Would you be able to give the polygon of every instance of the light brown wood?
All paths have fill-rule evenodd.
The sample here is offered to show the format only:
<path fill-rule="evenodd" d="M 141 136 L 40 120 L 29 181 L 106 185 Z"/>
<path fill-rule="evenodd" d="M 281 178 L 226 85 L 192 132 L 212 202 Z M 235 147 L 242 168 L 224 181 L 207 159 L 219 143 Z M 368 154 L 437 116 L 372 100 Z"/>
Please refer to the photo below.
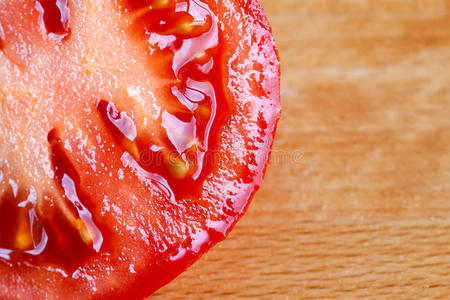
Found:
<path fill-rule="evenodd" d="M 226 241 L 217 246 L 177 279 L 156 293 L 153 299 L 233 299 L 238 298 L 267 299 L 338 298 L 408 299 L 427 298 L 450 299 L 450 0 L 264 0 L 263 4 L 278 42 L 282 64 L 282 95 L 283 113 L 280 121 L 272 160 L 263 185 L 246 214 Z"/>

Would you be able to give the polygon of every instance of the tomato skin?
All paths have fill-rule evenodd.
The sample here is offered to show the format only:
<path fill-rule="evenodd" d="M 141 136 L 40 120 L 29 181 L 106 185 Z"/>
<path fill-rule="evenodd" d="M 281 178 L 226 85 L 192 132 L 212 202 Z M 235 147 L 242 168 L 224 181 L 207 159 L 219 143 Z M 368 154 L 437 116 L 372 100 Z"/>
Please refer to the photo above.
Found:
<path fill-rule="evenodd" d="M 114 180 L 95 174 L 88 178 L 81 177 L 84 193 L 91 195 L 100 194 L 103 188 L 96 183 L 101 182 L 115 195 L 119 195 L 117 199 L 102 202 L 93 196 L 89 207 L 94 215 L 101 221 L 103 227 L 119 228 L 109 235 L 120 234 L 122 241 L 118 242 L 126 253 L 119 261 L 102 252 L 87 261 L 83 267 L 71 272 L 66 271 L 58 267 L 43 267 L 29 271 L 26 265 L 0 261 L 0 298 L 11 299 L 25 298 L 102 299 L 140 299 L 147 296 L 176 277 L 219 241 L 223 240 L 246 210 L 254 194 L 261 184 L 269 157 L 280 112 L 280 75 L 278 55 L 268 22 L 258 0 L 224 0 L 219 3 L 209 0 L 208 4 L 217 17 L 223 34 L 221 59 L 222 75 L 218 82 L 222 84 L 224 95 L 230 105 L 227 117 L 217 134 L 217 147 L 214 153 L 219 154 L 201 186 L 200 195 L 195 195 L 195 201 L 184 199 L 175 204 L 164 202 L 165 198 L 154 187 L 150 191 L 158 199 L 153 203 L 147 203 L 145 198 L 138 200 L 127 199 L 127 195 L 132 189 L 118 187 Z M 145 230 L 145 238 L 134 237 L 124 229 L 129 215 L 135 215 L 140 219 L 136 228 Z M 119 147 L 113 147 L 104 161 L 119 170 L 121 165 Z M 158 219 L 152 210 L 173 210 L 169 219 Z M 124 184 L 136 184 L 130 175 L 138 173 L 136 168 L 125 175 Z M 121 213 L 116 213 L 113 208 L 105 214 L 105 203 L 120 205 Z M 166 231 L 149 230 L 144 227 L 157 228 L 156 222 L 168 221 L 162 224 Z M 102 131 L 102 139 L 114 144 L 117 140 Z M 78 172 L 86 175 L 90 166 L 80 163 Z M 74 153 L 74 163 L 84 160 L 83 155 Z M 138 196 L 144 194 L 144 188 L 136 187 Z M 113 238 L 106 247 L 114 248 L 116 242 Z M 30 36 L 29 43 L 36 43 L 37 37 Z M 190 228 L 199 231 L 180 234 Z M 73 140 L 73 135 L 68 134 L 62 138 Z M 18 56 L 16 60 L 22 59 L 26 63 L 31 60 Z M 128 244 L 139 249 L 125 249 Z M 72 148 L 78 146 L 80 142 L 72 142 Z M 157 245 L 160 240 L 167 248 Z M 141 261 L 131 256 L 142 257 Z M 71 33 L 77 34 L 77 27 Z M 140 217 L 146 219 L 141 224 Z"/>

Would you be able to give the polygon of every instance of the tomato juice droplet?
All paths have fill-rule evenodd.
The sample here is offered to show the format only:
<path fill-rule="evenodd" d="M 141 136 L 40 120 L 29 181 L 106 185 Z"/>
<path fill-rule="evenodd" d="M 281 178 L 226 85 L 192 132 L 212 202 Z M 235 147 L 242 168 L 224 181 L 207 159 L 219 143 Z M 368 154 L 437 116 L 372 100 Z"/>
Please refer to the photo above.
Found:
<path fill-rule="evenodd" d="M 110 130 L 114 131 L 114 136 L 123 136 L 123 138 L 126 138 L 131 141 L 135 140 L 137 133 L 136 126 L 131 118 L 127 116 L 127 114 L 123 112 L 119 112 L 116 108 L 113 103 L 108 102 L 104 100 L 99 100 L 97 104 L 97 108 L 105 122 L 108 126 Z"/>
<path fill-rule="evenodd" d="M 41 24 L 45 29 L 48 36 L 57 41 L 61 41 L 68 36 L 70 31 L 68 26 L 69 20 L 69 9 L 68 5 L 67 0 L 36 0 L 35 7 L 39 14 Z"/>
<path fill-rule="evenodd" d="M 108 129 L 111 133 L 115 140 L 120 144 L 121 148 L 128 152 L 138 161 L 140 160 L 140 152 L 137 145 L 135 140 L 137 135 L 137 131 L 136 126 L 132 119 L 123 112 L 119 112 L 114 105 L 114 104 L 104 100 L 97 100 L 97 110 L 99 111 L 102 118 Z"/>

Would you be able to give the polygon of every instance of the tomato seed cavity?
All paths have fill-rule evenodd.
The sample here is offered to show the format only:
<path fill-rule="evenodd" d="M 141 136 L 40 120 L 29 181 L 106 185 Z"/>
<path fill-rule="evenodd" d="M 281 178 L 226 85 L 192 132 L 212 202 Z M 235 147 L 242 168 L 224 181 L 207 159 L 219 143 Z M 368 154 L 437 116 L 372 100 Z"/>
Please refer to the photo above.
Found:
<path fill-rule="evenodd" d="M 48 135 L 48 139 L 51 149 L 51 160 L 55 175 L 53 177 L 62 190 L 62 196 L 55 199 L 56 205 L 65 219 L 68 225 L 77 231 L 82 241 L 90 248 L 98 252 L 103 242 L 103 236 L 99 229 L 93 221 L 91 212 L 84 206 L 87 201 L 87 197 L 80 188 L 80 178 L 74 166 L 69 158 L 63 145 L 62 140 L 58 137 L 57 130 L 53 128 Z"/>
<path fill-rule="evenodd" d="M 54 181 L 60 192 L 51 194 L 45 193 L 39 195 L 33 186 L 25 187 L 11 177 L 6 182 L 4 176 L 0 171 L 3 187 L 3 192 L 0 196 L 0 258 L 12 261 L 31 261 L 45 257 L 45 259 L 59 264 L 68 269 L 75 267 L 84 259 L 94 252 L 99 252 L 103 244 L 104 236 L 94 221 L 91 213 L 85 205 L 89 199 L 80 187 L 81 185 L 79 174 L 68 156 L 56 129 L 52 129 L 48 134 L 48 140 L 50 147 L 50 159 L 54 173 Z"/>
<path fill-rule="evenodd" d="M 205 2 L 197 0 L 123 0 L 121 4 L 126 15 L 132 20 L 130 29 L 150 50 L 150 59 L 157 60 L 162 56 L 161 62 L 169 62 L 163 68 L 171 70 L 172 83 L 167 86 L 167 105 L 160 118 L 161 126 L 160 135 L 150 141 L 141 139 L 138 134 L 135 141 L 128 141 L 123 135 L 117 135 L 120 129 L 110 129 L 124 151 L 130 153 L 145 170 L 156 173 L 167 179 L 176 196 L 186 196 L 186 190 L 196 194 L 200 189 L 202 182 L 217 159 L 216 147 L 219 137 L 214 133 L 219 132 L 229 113 L 229 107 L 223 91 L 221 56 L 222 52 L 221 39 L 217 18 Z M 109 128 L 113 127 L 110 118 L 105 116 L 106 110 L 98 108 Z M 127 144 L 124 148 L 124 140 Z"/>
<path fill-rule="evenodd" d="M 0 257 L 9 260 L 13 260 L 23 255 L 30 256 L 41 254 L 44 249 L 47 242 L 47 236 L 40 220 L 37 215 L 35 207 L 36 201 L 36 191 L 33 186 L 26 190 L 18 185 L 20 184 L 13 179 L 9 179 L 9 187 L 0 197 Z"/>
<path fill-rule="evenodd" d="M 1 24 L 0 25 L 0 51 L 3 51 L 4 45 L 5 36 L 3 28 Z"/>
<path fill-rule="evenodd" d="M 35 8 L 39 13 L 41 24 L 45 29 L 49 37 L 57 41 L 61 41 L 69 35 L 69 9 L 68 5 L 67 0 L 36 0 L 35 4 Z"/>

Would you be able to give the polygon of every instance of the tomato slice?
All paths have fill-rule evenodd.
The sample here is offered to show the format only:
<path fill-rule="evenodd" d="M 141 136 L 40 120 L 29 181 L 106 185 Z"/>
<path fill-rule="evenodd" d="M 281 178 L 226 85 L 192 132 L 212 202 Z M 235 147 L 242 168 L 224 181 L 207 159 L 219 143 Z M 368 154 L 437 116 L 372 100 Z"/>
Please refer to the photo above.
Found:
<path fill-rule="evenodd" d="M 148 295 L 177 276 L 217 242 L 222 241 L 245 210 L 263 178 L 280 112 L 279 93 L 279 61 L 270 28 L 258 1 L 157 0 L 76 1 L 58 0 L 9 0 L 0 2 L 0 179 L 0 298 L 105 298 L 138 299 Z"/>

